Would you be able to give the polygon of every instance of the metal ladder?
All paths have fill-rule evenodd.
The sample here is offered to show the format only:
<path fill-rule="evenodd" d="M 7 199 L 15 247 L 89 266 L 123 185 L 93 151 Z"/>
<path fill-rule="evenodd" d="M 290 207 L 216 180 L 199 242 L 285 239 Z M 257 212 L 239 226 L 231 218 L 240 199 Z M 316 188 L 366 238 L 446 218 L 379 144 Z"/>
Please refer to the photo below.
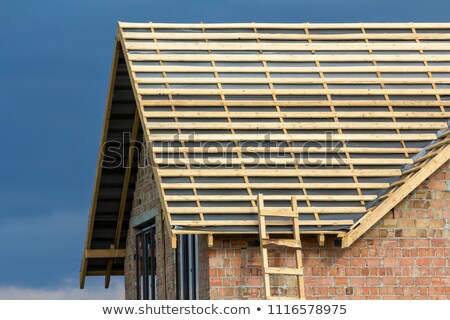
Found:
<path fill-rule="evenodd" d="M 257 200 L 259 227 L 260 246 L 264 284 L 265 300 L 305 300 L 305 294 L 303 274 L 302 254 L 301 249 L 302 248 L 300 236 L 298 213 L 297 200 L 293 195 L 291 199 L 291 210 L 266 208 L 264 206 L 263 194 L 258 194 Z M 288 275 L 297 277 L 298 297 L 276 296 L 271 295 L 270 275 Z M 292 239 L 270 239 L 267 230 L 266 216 L 292 218 Z M 268 249 L 287 248 L 295 249 L 296 268 L 274 267 L 269 267 L 268 254 Z"/>

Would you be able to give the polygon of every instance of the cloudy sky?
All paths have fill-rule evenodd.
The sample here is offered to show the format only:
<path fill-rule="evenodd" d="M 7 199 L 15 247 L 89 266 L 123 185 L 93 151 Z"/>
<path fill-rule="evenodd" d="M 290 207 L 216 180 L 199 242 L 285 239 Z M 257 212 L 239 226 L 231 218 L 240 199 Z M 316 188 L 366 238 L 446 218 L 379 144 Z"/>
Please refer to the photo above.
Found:
<path fill-rule="evenodd" d="M 450 1 L 446 0 L 201 0 L 180 1 L 164 0 L 16 0 L 12 1 L 0 0 L 1 49 L 0 54 L 0 133 L 1 137 L 0 166 L 0 298 L 97 299 L 123 298 L 123 280 L 119 278 L 114 280 L 110 289 L 103 290 L 103 279 L 88 278 L 86 290 L 78 290 L 78 275 L 92 190 L 116 26 L 117 20 L 139 22 L 327 22 L 410 22 L 445 22 L 450 20 Z"/>

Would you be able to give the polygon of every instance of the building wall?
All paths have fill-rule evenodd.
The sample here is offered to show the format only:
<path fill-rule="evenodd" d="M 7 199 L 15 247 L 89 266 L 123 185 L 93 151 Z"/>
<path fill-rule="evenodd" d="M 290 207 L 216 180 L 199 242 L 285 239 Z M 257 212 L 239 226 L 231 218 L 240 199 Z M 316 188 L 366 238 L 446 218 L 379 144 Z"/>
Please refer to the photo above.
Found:
<path fill-rule="evenodd" d="M 175 275 L 175 256 L 174 251 L 171 247 L 170 239 L 164 224 L 163 226 L 161 215 L 157 215 L 155 219 L 156 225 L 156 244 L 157 248 L 156 252 L 157 258 L 157 293 L 158 299 L 176 299 L 175 280 L 175 276 L 165 277 L 166 274 Z M 151 167 L 144 158 L 145 154 L 141 152 L 140 156 L 139 167 L 134 195 L 132 207 L 131 217 L 135 217 L 156 207 L 160 206 L 159 196 Z M 125 271 L 125 295 L 126 299 L 137 299 L 136 280 L 136 263 L 135 259 L 136 245 L 136 235 L 139 233 L 140 229 L 130 227 L 128 231 L 127 240 Z"/>
<path fill-rule="evenodd" d="M 326 238 L 325 247 L 319 247 L 316 238 L 303 236 L 305 284 L 307 299 L 450 299 L 450 191 L 450 163 L 447 163 L 434 174 L 349 248 L 342 249 L 333 237 Z M 200 299 L 263 299 L 263 293 L 258 236 L 237 236 L 215 236 L 213 248 L 207 248 L 205 235 L 199 237 L 199 285 Z M 171 247 L 167 232 L 162 236 L 163 224 L 159 215 L 157 219 L 158 291 L 158 299 L 176 299 L 175 251 Z M 132 217 L 160 205 L 150 166 L 139 170 L 133 206 Z M 125 275 L 126 299 L 136 299 L 135 266 L 134 256 L 136 230 L 129 229 Z M 272 282 L 276 285 L 273 294 L 295 295 L 295 277 L 279 277 Z M 270 261 L 273 266 L 295 266 L 292 252 L 285 250 L 270 253 Z M 164 267 L 162 262 L 164 254 L 166 258 Z"/>
<path fill-rule="evenodd" d="M 327 238 L 324 247 L 319 247 L 316 238 L 303 236 L 305 285 L 307 299 L 450 299 L 450 171 L 448 162 L 441 168 L 349 248 L 341 249 L 335 239 Z M 258 238 L 245 236 L 223 236 L 214 238 L 214 246 L 209 251 L 210 299 L 263 299 L 260 255 Z M 270 255 L 272 266 L 296 266 L 291 253 L 284 249 Z M 275 279 L 276 288 L 273 293 L 294 295 L 295 277 Z"/>
<path fill-rule="evenodd" d="M 157 215 L 155 219 L 156 229 L 157 285 L 156 291 L 158 299 L 177 299 L 176 282 L 176 250 L 172 249 L 171 244 L 171 239 L 161 215 Z M 151 166 L 149 166 L 141 153 L 139 162 L 140 166 L 138 172 L 132 207 L 131 217 L 135 217 L 156 207 L 160 207 L 160 200 Z M 141 229 L 129 227 L 127 238 L 127 242 L 125 266 L 125 299 L 137 299 L 136 280 L 136 262 L 135 258 L 136 246 L 136 236 Z M 199 295 L 200 299 L 209 299 L 208 254 L 206 236 L 199 236 Z"/>

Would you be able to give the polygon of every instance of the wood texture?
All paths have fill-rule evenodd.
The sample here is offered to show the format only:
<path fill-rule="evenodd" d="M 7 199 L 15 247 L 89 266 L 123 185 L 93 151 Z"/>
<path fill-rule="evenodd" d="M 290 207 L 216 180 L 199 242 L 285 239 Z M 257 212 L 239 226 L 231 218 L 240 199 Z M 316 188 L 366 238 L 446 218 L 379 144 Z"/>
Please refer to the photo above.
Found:
<path fill-rule="evenodd" d="M 287 275 L 296 277 L 297 281 L 297 289 L 298 299 L 305 300 L 305 294 L 303 274 L 302 253 L 302 246 L 300 237 L 299 218 L 296 196 L 291 196 L 291 207 L 285 210 L 281 213 L 271 214 L 264 204 L 264 198 L 263 194 L 258 194 L 257 201 L 260 246 L 262 265 L 262 270 L 264 285 L 265 299 L 270 300 L 273 298 L 282 298 L 279 296 L 273 296 L 271 290 L 271 276 Z M 278 250 L 280 247 L 293 249 L 295 254 L 296 262 L 295 268 L 281 267 L 275 267 L 270 265 L 269 258 L 270 257 L 269 250 Z M 291 238 L 275 239 L 269 239 L 270 235 L 268 228 L 269 216 L 288 218 Z"/>
<path fill-rule="evenodd" d="M 257 214 L 256 194 L 262 192 L 273 208 L 273 212 L 282 212 L 293 193 L 297 194 L 299 213 L 313 215 L 318 234 L 323 234 L 321 215 L 340 214 L 342 221 L 353 221 L 344 215 L 367 214 L 366 205 L 377 198 L 380 189 L 387 189 L 404 175 L 401 167 L 412 166 L 407 173 L 423 170 L 412 157 L 437 137 L 437 132 L 448 128 L 450 100 L 440 98 L 450 95 L 450 57 L 445 50 L 450 50 L 447 24 L 167 24 L 148 23 L 140 24 L 120 23 L 119 31 L 137 98 L 140 104 L 146 136 L 158 177 L 166 215 L 171 227 L 196 228 L 197 233 L 204 227 L 255 226 L 252 219 L 236 219 L 239 214 Z M 206 215 L 224 215 L 207 222 Z M 434 157 L 434 153 L 425 157 L 422 162 Z M 312 183 L 310 179 L 324 179 Z M 331 141 L 336 147 L 326 146 Z"/>
<path fill-rule="evenodd" d="M 126 254 L 125 249 L 87 249 L 89 250 L 85 250 L 85 258 L 88 259 L 102 259 L 106 258 L 110 259 L 117 258 L 125 258 Z"/>

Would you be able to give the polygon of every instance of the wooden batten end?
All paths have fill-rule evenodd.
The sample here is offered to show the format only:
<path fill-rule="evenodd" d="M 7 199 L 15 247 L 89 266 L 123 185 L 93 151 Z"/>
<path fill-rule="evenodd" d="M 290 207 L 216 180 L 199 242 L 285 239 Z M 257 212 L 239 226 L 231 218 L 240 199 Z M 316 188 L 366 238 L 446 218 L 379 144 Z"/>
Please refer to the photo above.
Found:
<path fill-rule="evenodd" d="M 325 244 L 325 235 L 323 234 L 318 234 L 317 239 L 318 237 L 318 242 L 320 247 L 323 247 Z"/>
<path fill-rule="evenodd" d="M 208 246 L 209 248 L 213 247 L 213 236 L 212 234 L 208 234 Z"/>
<path fill-rule="evenodd" d="M 171 245 L 172 249 L 176 249 L 177 247 L 177 237 L 176 235 L 172 235 L 171 240 Z"/>

